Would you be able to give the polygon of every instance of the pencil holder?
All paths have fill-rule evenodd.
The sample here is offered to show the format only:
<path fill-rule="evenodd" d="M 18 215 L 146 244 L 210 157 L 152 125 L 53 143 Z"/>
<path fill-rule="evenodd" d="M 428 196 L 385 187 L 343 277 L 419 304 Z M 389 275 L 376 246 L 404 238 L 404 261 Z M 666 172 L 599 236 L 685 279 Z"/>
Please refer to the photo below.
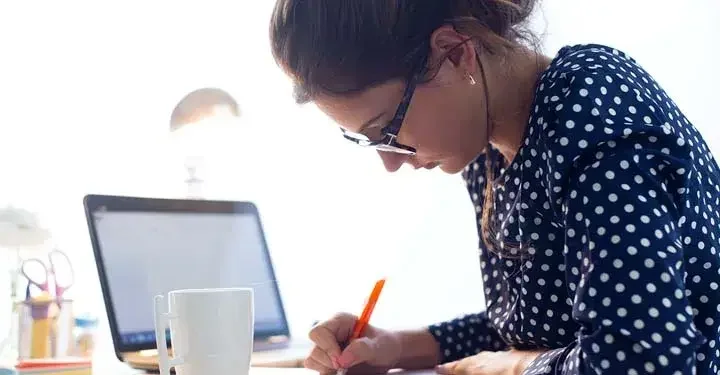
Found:
<path fill-rule="evenodd" d="M 17 303 L 19 340 L 18 347 L 18 353 L 19 359 L 59 358 L 68 356 L 72 352 L 73 340 L 72 332 L 74 324 L 72 307 L 74 301 L 66 299 L 59 300 L 48 298 L 35 298 L 23 301 Z"/>

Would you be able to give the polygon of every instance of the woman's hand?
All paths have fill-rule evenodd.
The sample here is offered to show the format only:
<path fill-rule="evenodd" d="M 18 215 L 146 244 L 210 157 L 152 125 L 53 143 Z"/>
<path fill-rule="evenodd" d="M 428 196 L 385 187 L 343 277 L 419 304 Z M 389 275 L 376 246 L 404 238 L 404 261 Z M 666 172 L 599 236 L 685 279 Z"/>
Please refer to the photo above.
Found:
<path fill-rule="evenodd" d="M 401 343 L 397 333 L 384 330 L 371 326 L 367 326 L 364 331 L 364 336 L 351 342 L 343 350 L 342 346 L 348 341 L 357 320 L 356 316 L 349 314 L 339 314 L 329 320 L 316 325 L 311 331 L 309 335 L 315 346 L 304 362 L 305 367 L 317 371 L 322 374 L 329 374 L 334 373 L 339 369 L 348 369 L 350 373 L 365 373 L 380 374 L 386 372 L 397 364 L 401 354 Z"/>
<path fill-rule="evenodd" d="M 543 352 L 539 351 L 528 351 L 510 350 L 508 351 L 493 352 L 487 351 L 456 361 L 443 364 L 436 367 L 436 371 L 442 375 L 520 375 L 535 358 Z"/>

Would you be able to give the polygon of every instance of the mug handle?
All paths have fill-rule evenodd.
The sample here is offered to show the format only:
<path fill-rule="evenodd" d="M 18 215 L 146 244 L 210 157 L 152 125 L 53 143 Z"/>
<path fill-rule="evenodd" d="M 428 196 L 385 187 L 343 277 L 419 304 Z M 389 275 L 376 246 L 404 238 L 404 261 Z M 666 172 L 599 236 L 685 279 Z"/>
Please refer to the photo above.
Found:
<path fill-rule="evenodd" d="M 164 302 L 164 296 L 158 294 L 154 299 L 154 312 L 155 332 L 159 363 L 159 371 L 160 375 L 170 375 L 170 368 L 180 365 L 184 363 L 184 357 L 178 357 L 170 358 L 168 353 L 166 332 L 169 320 L 177 318 L 177 316 L 168 312 L 164 312 L 164 306 L 168 306 Z"/>

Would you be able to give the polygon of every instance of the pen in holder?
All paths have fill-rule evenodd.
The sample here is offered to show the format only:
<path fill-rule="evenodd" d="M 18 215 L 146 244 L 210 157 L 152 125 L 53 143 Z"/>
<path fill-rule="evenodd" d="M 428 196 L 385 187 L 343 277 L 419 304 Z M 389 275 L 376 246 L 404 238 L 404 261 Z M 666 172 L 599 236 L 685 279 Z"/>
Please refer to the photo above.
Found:
<path fill-rule="evenodd" d="M 40 295 L 18 303 L 19 335 L 19 359 L 57 358 L 67 356 L 72 349 L 72 331 L 74 324 L 72 309 L 72 300 L 65 299 L 61 300 L 52 299 L 48 293 L 41 293 Z"/>

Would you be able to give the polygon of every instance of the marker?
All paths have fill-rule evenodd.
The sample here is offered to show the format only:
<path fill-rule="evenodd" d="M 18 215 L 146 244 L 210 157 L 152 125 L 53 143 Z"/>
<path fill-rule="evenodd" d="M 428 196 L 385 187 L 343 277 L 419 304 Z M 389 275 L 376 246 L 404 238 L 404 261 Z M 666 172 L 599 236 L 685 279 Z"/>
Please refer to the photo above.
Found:
<path fill-rule="evenodd" d="M 362 313 L 356 322 L 353 328 L 353 331 L 348 341 L 348 343 L 361 337 L 364 330 L 369 323 L 370 318 L 381 293 L 385 283 L 384 277 L 376 282 Z M 347 369 L 339 369 L 336 375 L 345 375 Z"/>

